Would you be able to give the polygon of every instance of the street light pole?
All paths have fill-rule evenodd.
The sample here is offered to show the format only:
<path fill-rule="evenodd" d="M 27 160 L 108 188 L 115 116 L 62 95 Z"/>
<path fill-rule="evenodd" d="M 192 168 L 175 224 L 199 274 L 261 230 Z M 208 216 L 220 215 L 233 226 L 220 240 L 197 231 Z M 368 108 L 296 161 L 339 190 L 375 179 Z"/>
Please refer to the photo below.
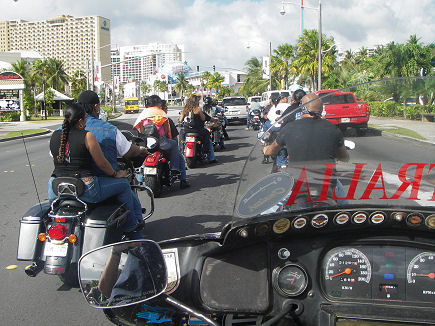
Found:
<path fill-rule="evenodd" d="M 321 86 L 322 64 L 322 33 L 321 14 L 321 0 L 319 0 L 319 4 L 318 11 L 319 9 L 318 24 L 318 71 L 318 90 L 321 90 Z"/>

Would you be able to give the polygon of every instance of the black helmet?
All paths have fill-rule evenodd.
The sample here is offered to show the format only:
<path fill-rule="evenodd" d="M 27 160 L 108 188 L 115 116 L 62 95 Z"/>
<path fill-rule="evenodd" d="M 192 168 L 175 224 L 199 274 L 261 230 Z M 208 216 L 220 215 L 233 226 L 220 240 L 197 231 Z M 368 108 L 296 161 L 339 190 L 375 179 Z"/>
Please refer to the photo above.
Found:
<path fill-rule="evenodd" d="M 300 103 L 302 99 L 306 94 L 306 92 L 305 91 L 301 89 L 296 89 L 298 90 L 295 90 L 292 96 L 292 98 L 296 103 Z"/>
<path fill-rule="evenodd" d="M 209 106 L 211 106 L 213 103 L 213 101 L 211 97 L 207 96 L 204 100 L 204 105 Z"/>
<path fill-rule="evenodd" d="M 78 103 L 82 105 L 85 110 L 88 114 L 92 114 L 94 107 L 95 104 L 99 104 L 100 102 L 98 95 L 94 91 L 88 90 L 84 90 L 79 96 L 77 100 Z"/>
<path fill-rule="evenodd" d="M 273 104 L 276 106 L 279 102 L 281 99 L 282 98 L 280 93 L 278 92 L 274 93 L 272 93 L 270 99 L 271 99 Z"/>

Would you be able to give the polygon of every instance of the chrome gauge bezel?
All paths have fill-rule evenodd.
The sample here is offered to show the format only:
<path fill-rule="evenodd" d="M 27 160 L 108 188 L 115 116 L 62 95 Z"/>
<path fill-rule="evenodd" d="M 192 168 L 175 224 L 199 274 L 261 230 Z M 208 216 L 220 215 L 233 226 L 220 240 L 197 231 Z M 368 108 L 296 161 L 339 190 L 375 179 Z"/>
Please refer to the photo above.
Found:
<path fill-rule="evenodd" d="M 283 296 L 288 297 L 295 297 L 300 295 L 306 291 L 309 282 L 308 275 L 305 270 L 301 265 L 294 263 L 286 263 L 285 265 L 278 267 L 275 268 L 272 273 L 272 283 L 275 290 Z M 296 268 L 302 275 L 303 286 L 298 289 L 297 291 L 291 292 L 282 289 L 279 284 L 279 278 L 280 274 L 288 268 Z"/>

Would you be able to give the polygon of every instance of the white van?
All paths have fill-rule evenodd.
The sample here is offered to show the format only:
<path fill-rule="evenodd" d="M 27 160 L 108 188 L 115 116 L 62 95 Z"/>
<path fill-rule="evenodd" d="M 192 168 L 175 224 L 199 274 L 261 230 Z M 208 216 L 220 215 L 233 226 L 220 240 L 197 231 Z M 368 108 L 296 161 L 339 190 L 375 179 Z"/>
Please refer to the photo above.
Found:
<path fill-rule="evenodd" d="M 287 96 L 290 100 L 291 95 L 289 90 L 275 90 L 271 91 L 267 91 L 263 93 L 262 93 L 260 105 L 265 106 L 270 103 L 269 102 L 270 98 L 274 95 L 272 94 L 279 94 L 282 96 Z"/>

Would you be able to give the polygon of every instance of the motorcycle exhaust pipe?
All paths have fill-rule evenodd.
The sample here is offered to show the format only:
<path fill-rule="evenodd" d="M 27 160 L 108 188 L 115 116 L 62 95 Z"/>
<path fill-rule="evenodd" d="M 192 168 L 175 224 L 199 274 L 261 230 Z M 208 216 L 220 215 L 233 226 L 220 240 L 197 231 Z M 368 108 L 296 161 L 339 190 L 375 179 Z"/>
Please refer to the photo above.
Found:
<path fill-rule="evenodd" d="M 40 260 L 39 260 L 35 262 L 34 262 L 29 266 L 25 269 L 25 273 L 30 277 L 35 277 L 43 270 L 44 266 L 44 262 Z"/>

